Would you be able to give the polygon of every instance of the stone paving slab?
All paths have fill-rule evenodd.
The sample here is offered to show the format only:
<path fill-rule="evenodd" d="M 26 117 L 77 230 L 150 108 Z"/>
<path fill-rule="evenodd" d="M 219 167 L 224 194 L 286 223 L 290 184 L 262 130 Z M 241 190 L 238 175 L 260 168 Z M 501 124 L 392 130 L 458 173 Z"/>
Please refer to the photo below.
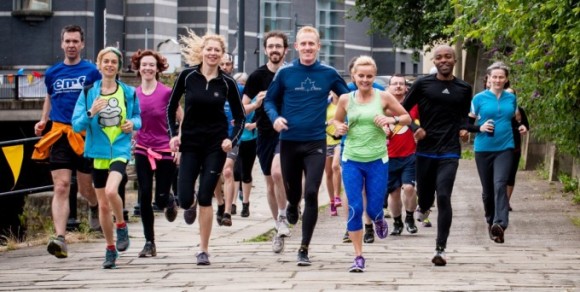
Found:
<path fill-rule="evenodd" d="M 199 238 L 197 222 L 191 226 L 184 224 L 181 214 L 175 222 L 169 224 L 160 213 L 156 217 L 156 242 L 159 256 L 152 258 L 138 258 L 137 254 L 144 243 L 141 222 L 130 223 L 131 248 L 118 259 L 119 270 L 101 270 L 105 245 L 103 239 L 69 245 L 69 258 L 61 260 L 47 254 L 44 245 L 0 253 L 0 291 L 41 291 L 52 290 L 87 291 L 366 291 L 578 291 L 580 284 L 580 230 L 571 224 L 570 217 L 580 217 L 579 209 L 554 191 L 554 185 L 535 179 L 531 173 L 523 172 L 519 174 L 512 204 L 516 210 L 510 214 L 510 226 L 506 234 L 506 243 L 499 245 L 489 240 L 483 216 L 479 182 L 473 161 L 461 161 L 453 195 L 454 217 L 447 252 L 449 264 L 445 267 L 434 267 L 430 261 L 434 247 L 437 213 L 435 209 L 431 216 L 434 228 L 419 227 L 419 233 L 411 235 L 404 230 L 402 236 L 392 236 L 364 246 L 367 268 L 365 273 L 354 274 L 346 272 L 353 259 L 353 245 L 340 242 L 345 229 L 344 209 L 339 217 L 330 217 L 326 208 L 322 207 L 310 250 L 310 256 L 313 263 L 311 267 L 296 267 L 295 259 L 300 240 L 300 223 L 294 227 L 292 237 L 287 239 L 285 251 L 280 254 L 272 254 L 270 242 L 248 242 L 253 238 L 273 228 L 265 196 L 265 187 L 259 173 L 255 173 L 255 186 L 252 193 L 251 217 L 245 218 L 233 215 L 234 227 L 220 227 L 214 222 L 210 250 L 212 266 L 201 267 L 195 266 L 195 253 L 198 249 Z M 329 202 L 323 187 L 319 199 L 321 207 Z"/>

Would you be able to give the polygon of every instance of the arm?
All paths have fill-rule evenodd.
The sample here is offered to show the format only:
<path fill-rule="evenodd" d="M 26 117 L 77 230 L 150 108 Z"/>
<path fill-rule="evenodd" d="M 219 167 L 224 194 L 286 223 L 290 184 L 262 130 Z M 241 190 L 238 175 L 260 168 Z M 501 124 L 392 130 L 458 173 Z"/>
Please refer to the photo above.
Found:
<path fill-rule="evenodd" d="M 71 122 L 73 130 L 78 133 L 88 129 L 91 120 L 94 115 L 99 112 L 93 109 L 93 103 L 90 108 L 88 104 L 87 105 L 88 96 L 85 95 L 85 91 L 87 95 L 88 95 L 93 88 L 90 90 L 82 90 L 77 101 L 75 105 Z M 86 112 L 91 111 L 91 117 L 88 116 Z"/>
<path fill-rule="evenodd" d="M 288 129 L 287 120 L 283 117 L 279 115 L 278 109 L 277 105 L 283 103 L 283 95 L 284 93 L 282 87 L 281 81 L 284 78 L 280 76 L 283 69 L 280 69 L 275 76 L 266 93 L 264 101 L 264 108 L 269 118 L 272 123 L 274 129 L 278 132 Z"/>
<path fill-rule="evenodd" d="M 346 109 L 348 106 L 348 94 L 344 94 L 339 97 L 339 99 L 335 114 L 333 121 L 332 121 L 334 125 L 336 130 L 335 132 L 335 136 L 341 136 L 345 135 L 348 131 L 348 126 L 345 122 L 346 112 L 347 114 Z"/>
<path fill-rule="evenodd" d="M 232 116 L 234 120 L 233 126 L 232 133 L 229 139 L 231 141 L 232 145 L 236 145 L 242 134 L 245 122 L 245 113 L 240 94 L 238 90 L 229 90 L 227 98 L 230 105 Z M 235 86 L 235 83 L 231 85 Z"/>
<path fill-rule="evenodd" d="M 37 136 L 41 136 L 44 129 L 49 118 L 49 114 L 51 109 L 51 98 L 50 94 L 47 94 L 44 101 L 40 120 L 36 123 L 34 127 L 36 137 Z"/>
<path fill-rule="evenodd" d="M 246 114 L 249 114 L 257 109 L 262 105 L 263 101 L 266 96 L 266 91 L 261 91 L 256 95 L 256 99 L 254 103 L 250 102 L 253 100 L 248 95 L 244 94 L 243 97 L 244 111 L 245 109 Z"/>
<path fill-rule="evenodd" d="M 167 108 L 167 123 L 169 131 L 169 136 L 174 137 L 178 135 L 177 127 L 176 124 L 176 120 L 177 110 L 180 105 L 179 104 L 181 98 L 184 92 L 185 84 L 185 77 L 189 71 L 190 70 L 183 70 L 178 77 L 178 78 L 173 87 Z"/>
<path fill-rule="evenodd" d="M 385 115 L 382 115 L 375 117 L 375 124 L 382 128 L 390 124 L 394 125 L 399 124 L 403 126 L 408 125 L 412 122 L 410 115 L 408 113 L 392 94 L 386 91 L 380 91 L 381 100 L 383 107 Z M 389 111 L 393 116 L 385 116 Z"/>

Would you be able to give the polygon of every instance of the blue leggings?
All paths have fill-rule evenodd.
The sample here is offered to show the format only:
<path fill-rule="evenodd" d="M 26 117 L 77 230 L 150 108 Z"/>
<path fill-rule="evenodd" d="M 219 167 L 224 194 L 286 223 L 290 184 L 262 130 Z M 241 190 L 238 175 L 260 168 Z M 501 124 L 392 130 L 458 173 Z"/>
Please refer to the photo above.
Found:
<path fill-rule="evenodd" d="M 383 203 L 385 199 L 387 189 L 388 173 L 388 161 L 384 162 L 382 158 L 371 162 L 359 162 L 348 160 L 342 162 L 342 176 L 346 194 L 348 199 L 349 215 L 347 222 L 347 231 L 354 231 L 362 230 L 363 226 L 362 218 L 363 214 L 363 186 L 366 193 L 367 204 L 366 211 L 371 220 L 375 221 L 383 218 Z"/>

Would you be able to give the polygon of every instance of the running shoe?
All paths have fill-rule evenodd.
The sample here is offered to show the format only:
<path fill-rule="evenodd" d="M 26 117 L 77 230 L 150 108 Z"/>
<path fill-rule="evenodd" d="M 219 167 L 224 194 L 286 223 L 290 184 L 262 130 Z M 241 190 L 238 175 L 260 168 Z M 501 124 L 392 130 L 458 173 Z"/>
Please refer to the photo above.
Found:
<path fill-rule="evenodd" d="M 287 219 L 290 224 L 295 224 L 298 222 L 299 216 L 299 211 L 298 206 L 293 206 L 290 204 L 288 204 L 286 210 Z"/>
<path fill-rule="evenodd" d="M 504 230 L 500 225 L 496 223 L 491 226 L 491 231 L 490 229 L 491 235 L 495 237 L 494 240 L 497 243 L 504 243 Z"/>
<path fill-rule="evenodd" d="M 68 252 L 67 245 L 63 236 L 58 236 L 49 240 L 47 247 L 47 251 L 52 255 L 53 255 L 57 258 L 61 258 L 60 259 L 69 257 L 68 256 Z"/>
<path fill-rule="evenodd" d="M 201 251 L 196 254 L 197 261 L 197 265 L 210 265 L 209 256 L 209 254 L 205 252 Z"/>
<path fill-rule="evenodd" d="M 276 224 L 277 226 L 277 235 L 285 237 L 289 237 L 291 234 L 288 221 L 286 217 L 287 216 L 280 215 L 279 217 L 278 215 L 278 220 Z"/>
<path fill-rule="evenodd" d="M 351 243 L 352 241 L 349 236 L 348 230 L 347 230 L 344 235 L 342 239 L 342 242 L 345 243 Z M 374 235 L 373 237 L 373 242 L 374 240 Z M 372 235 L 372 232 L 371 233 Z"/>
<path fill-rule="evenodd" d="M 170 222 L 174 222 L 176 218 L 178 213 L 178 209 L 176 203 L 175 204 L 175 199 L 173 195 L 170 195 L 169 199 L 168 200 L 167 206 L 165 209 L 164 214 L 166 219 Z"/>
<path fill-rule="evenodd" d="M 196 199 L 192 206 L 188 209 L 184 211 L 184 220 L 186 224 L 190 225 L 194 223 L 196 219 L 197 215 L 197 201 Z"/>
<path fill-rule="evenodd" d="M 394 221 L 393 225 L 393 229 L 390 235 L 395 236 L 397 236 L 401 234 L 403 230 L 404 225 L 402 221 Z"/>
<path fill-rule="evenodd" d="M 105 269 L 116 269 L 116 259 L 118 258 L 118 254 L 117 250 L 112 250 L 106 249 L 105 260 L 102 265 L 102 268 Z"/>
<path fill-rule="evenodd" d="M 308 250 L 306 249 L 301 248 L 298 252 L 297 257 L 297 265 L 300 266 L 310 266 L 311 264 L 311 262 L 308 256 Z"/>
<path fill-rule="evenodd" d="M 416 225 L 413 217 L 409 216 L 407 216 L 405 220 L 406 229 L 408 233 L 414 234 L 418 232 L 418 229 Z"/>
<path fill-rule="evenodd" d="M 342 207 L 342 202 L 340 197 L 338 196 L 334 198 L 334 203 L 335 207 Z"/>
<path fill-rule="evenodd" d="M 141 258 L 149 256 L 154 257 L 157 255 L 156 248 L 155 244 L 153 242 L 149 241 L 147 241 L 144 246 L 141 252 L 139 252 L 138 256 Z"/>
<path fill-rule="evenodd" d="M 237 206 L 236 204 L 232 204 L 231 211 L 231 215 L 236 215 L 237 213 Z"/>
<path fill-rule="evenodd" d="M 423 227 L 432 227 L 432 224 L 429 218 L 425 218 L 427 219 L 424 219 L 422 223 Z"/>
<path fill-rule="evenodd" d="M 247 202 L 249 203 L 242 203 L 242 207 L 241 214 L 240 212 L 241 217 L 248 217 L 250 216 L 249 205 L 251 203 Z"/>
<path fill-rule="evenodd" d="M 389 207 L 385 207 L 384 210 L 384 218 L 392 218 L 392 216 L 389 209 L 387 208 Z"/>
<path fill-rule="evenodd" d="M 273 238 L 272 243 L 272 249 L 274 253 L 281 253 L 284 249 L 285 245 L 285 241 L 283 236 L 277 235 L 276 234 Z"/>
<path fill-rule="evenodd" d="M 379 219 L 374 221 L 375 229 L 377 236 L 381 239 L 383 239 L 387 237 L 388 233 L 388 225 L 385 219 L 383 218 Z"/>
<path fill-rule="evenodd" d="M 446 259 L 446 255 L 444 249 L 440 247 L 439 246 L 436 250 L 432 259 L 432 263 L 436 266 L 445 266 L 447 262 Z"/>
<path fill-rule="evenodd" d="M 216 220 L 219 226 L 222 226 L 223 222 L 222 223 L 225 210 L 225 204 L 221 204 L 223 205 L 218 205 L 218 207 L 216 213 Z"/>
<path fill-rule="evenodd" d="M 415 217 L 416 217 L 418 222 L 422 222 L 427 219 L 431 211 L 430 210 L 424 211 L 421 210 L 419 206 L 417 206 L 417 208 L 415 212 Z"/>
<path fill-rule="evenodd" d="M 130 242 L 128 231 L 128 226 L 124 226 L 126 227 L 116 229 L 117 237 L 116 244 L 117 250 L 122 252 L 127 250 L 129 248 Z"/>
<path fill-rule="evenodd" d="M 330 215 L 333 216 L 338 216 L 338 214 L 336 206 L 333 201 L 332 203 L 331 201 L 330 208 Z"/>
<path fill-rule="evenodd" d="M 221 225 L 229 227 L 232 226 L 232 219 L 230 214 L 228 213 L 224 213 L 223 216 L 221 223 Z"/>
<path fill-rule="evenodd" d="M 365 261 L 364 257 L 360 256 L 356 256 L 354 260 L 353 265 L 349 268 L 349 272 L 356 273 L 364 272 L 365 268 Z"/>
<path fill-rule="evenodd" d="M 375 239 L 374 236 L 374 230 L 371 226 L 371 228 L 365 228 L 365 232 L 363 236 L 363 239 L 364 243 L 373 243 Z"/>

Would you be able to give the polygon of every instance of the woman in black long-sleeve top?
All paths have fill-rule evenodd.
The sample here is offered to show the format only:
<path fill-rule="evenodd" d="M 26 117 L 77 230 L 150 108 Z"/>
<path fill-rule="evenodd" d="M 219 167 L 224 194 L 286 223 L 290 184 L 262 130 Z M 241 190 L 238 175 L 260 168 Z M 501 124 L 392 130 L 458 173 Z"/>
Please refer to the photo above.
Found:
<path fill-rule="evenodd" d="M 225 51 L 225 42 L 223 36 L 210 34 L 200 37 L 190 30 L 189 35 L 181 37 L 182 45 L 182 54 L 191 67 L 182 71 L 174 85 L 167 111 L 168 124 L 171 138 L 170 145 L 173 151 L 181 151 L 181 156 L 178 183 L 178 193 L 180 205 L 185 210 L 184 217 L 186 224 L 193 224 L 197 216 L 197 206 L 199 201 L 200 225 L 200 250 L 196 256 L 198 265 L 209 265 L 208 245 L 213 220 L 212 197 L 226 158 L 226 154 L 237 142 L 242 132 L 245 114 L 235 80 L 220 69 L 219 64 Z M 179 134 L 175 125 L 175 113 L 182 95 L 185 95 L 184 116 Z M 229 102 L 234 120 L 234 127 L 232 133 L 228 138 L 228 123 L 224 110 L 225 101 Z M 199 175 L 199 188 L 196 195 L 194 189 L 195 182 Z"/>

